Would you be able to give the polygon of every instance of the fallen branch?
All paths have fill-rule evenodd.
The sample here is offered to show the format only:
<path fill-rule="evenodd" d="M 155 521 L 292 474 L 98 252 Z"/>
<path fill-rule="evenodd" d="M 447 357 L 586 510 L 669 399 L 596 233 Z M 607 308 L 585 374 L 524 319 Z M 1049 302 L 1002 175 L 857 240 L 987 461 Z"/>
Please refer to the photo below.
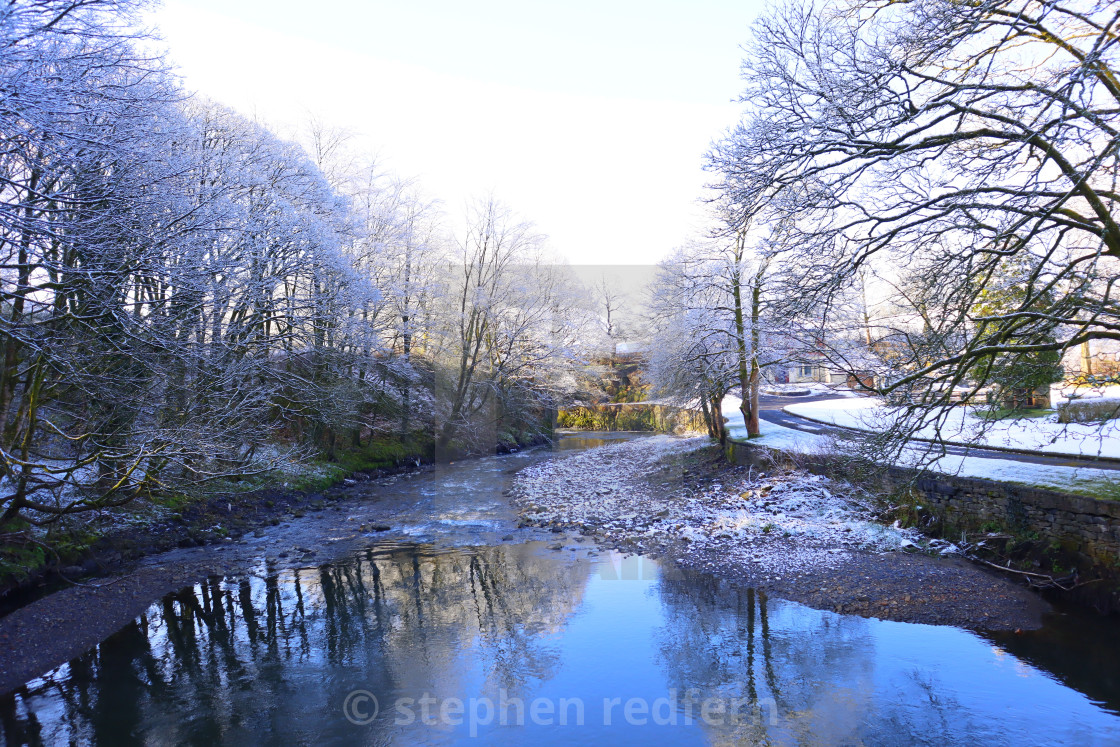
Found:
<path fill-rule="evenodd" d="M 974 557 L 973 559 L 998 570 L 1027 577 L 1028 582 L 1032 587 L 1041 589 L 1050 588 L 1057 588 L 1063 591 L 1070 591 L 1076 588 L 1093 583 L 1098 582 L 1103 579 L 1092 579 L 1088 581 L 1074 583 L 1070 586 L 1065 586 L 1062 582 L 1076 579 L 1076 573 L 1066 579 L 1056 579 L 1050 575 L 1025 571 L 995 564 L 981 558 Z M 1044 583 L 1037 582 L 1032 579 L 1042 579 Z"/>

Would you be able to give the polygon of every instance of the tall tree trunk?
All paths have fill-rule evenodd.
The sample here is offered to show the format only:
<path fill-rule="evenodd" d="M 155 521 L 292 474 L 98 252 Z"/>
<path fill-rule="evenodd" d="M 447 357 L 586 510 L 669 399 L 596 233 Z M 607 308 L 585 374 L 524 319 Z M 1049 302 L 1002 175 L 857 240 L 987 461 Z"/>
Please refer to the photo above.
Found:
<path fill-rule="evenodd" d="M 1081 373 L 1087 376 L 1093 374 L 1093 362 L 1091 349 L 1089 341 L 1085 341 L 1080 345 L 1081 365 Z"/>
<path fill-rule="evenodd" d="M 700 402 L 702 414 L 708 433 L 709 437 L 714 438 L 718 437 L 711 409 L 709 407 L 708 396 L 705 394 L 700 396 Z"/>
<path fill-rule="evenodd" d="M 762 267 L 757 274 L 752 291 L 750 346 L 748 342 L 742 290 L 742 264 L 745 252 L 746 228 L 737 232 L 733 253 L 734 264 L 731 277 L 731 286 L 733 301 L 738 375 L 741 397 L 741 409 L 749 438 L 760 435 L 760 424 L 758 414 L 758 396 L 760 373 L 757 361 L 760 338 L 758 327 Z"/>
<path fill-rule="evenodd" d="M 731 287 L 733 302 L 736 351 L 736 361 L 741 398 L 740 409 L 748 429 L 748 436 L 753 435 L 750 429 L 751 417 L 750 391 L 746 334 L 742 295 L 742 264 L 745 242 L 745 228 L 737 233 L 733 250 L 733 266 L 731 276 Z"/>
<path fill-rule="evenodd" d="M 749 437 L 760 435 L 759 398 L 761 379 L 761 367 L 759 363 L 759 353 L 762 342 L 760 329 L 761 321 L 761 307 L 762 281 L 766 268 L 766 263 L 762 263 L 757 269 L 751 291 L 751 347 L 749 382 L 749 395 L 748 399 L 750 416 L 745 419 Z"/>
<path fill-rule="evenodd" d="M 23 321 L 25 299 L 30 290 L 31 265 L 30 260 L 31 238 L 29 226 L 33 223 L 34 213 L 31 193 L 39 188 L 39 170 L 32 170 L 29 181 L 27 204 L 24 209 L 25 226 L 21 230 L 18 254 L 17 285 L 11 302 L 10 333 L 4 341 L 4 352 L 2 368 L 0 372 L 0 431 L 6 430 L 17 381 L 19 362 L 20 343 L 14 331 Z"/>
<path fill-rule="evenodd" d="M 711 404 L 712 418 L 716 431 L 715 436 L 718 438 L 721 445 L 726 445 L 727 433 L 722 410 L 722 395 L 717 393 L 713 395 Z"/>

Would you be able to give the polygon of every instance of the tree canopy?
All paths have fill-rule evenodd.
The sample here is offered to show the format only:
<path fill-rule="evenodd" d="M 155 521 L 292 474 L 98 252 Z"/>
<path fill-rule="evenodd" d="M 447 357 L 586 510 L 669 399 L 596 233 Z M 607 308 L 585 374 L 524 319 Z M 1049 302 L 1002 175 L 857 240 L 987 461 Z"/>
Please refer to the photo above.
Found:
<path fill-rule="evenodd" d="M 869 316 L 870 338 L 889 342 L 891 357 L 879 365 L 879 391 L 920 389 L 925 405 L 946 405 L 952 387 L 987 385 L 1000 367 L 982 366 L 983 361 L 1053 357 L 1087 340 L 1120 340 L 1116 284 L 1120 259 L 1118 163 L 1120 156 L 1119 7 L 1103 0 L 923 0 L 836 0 L 822 4 L 789 2 L 773 7 L 758 20 L 743 66 L 745 115 L 709 155 L 720 198 L 732 211 L 769 229 L 767 246 L 789 314 L 816 314 L 857 337 L 843 299 L 860 283 L 867 283 L 881 311 Z M 1003 295 L 997 310 L 989 301 L 1009 265 L 1015 267 L 1017 293 Z M 844 370 L 846 357 L 836 350 L 829 364 Z"/>

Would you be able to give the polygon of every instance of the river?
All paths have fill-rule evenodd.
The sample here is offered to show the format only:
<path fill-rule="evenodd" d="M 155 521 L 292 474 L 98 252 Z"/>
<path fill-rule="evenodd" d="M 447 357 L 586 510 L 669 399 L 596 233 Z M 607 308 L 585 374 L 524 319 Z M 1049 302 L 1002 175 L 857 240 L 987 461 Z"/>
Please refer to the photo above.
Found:
<path fill-rule="evenodd" d="M 0 729 L 7 744 L 370 744 L 968 744 L 1120 744 L 1120 650 L 1113 622 L 1071 612 L 1050 615 L 1043 630 L 1014 635 L 875 620 L 821 611 L 646 558 L 599 551 L 588 541 L 555 542 L 538 532 L 517 531 L 517 518 L 503 495 L 517 468 L 611 440 L 608 436 L 561 439 L 557 454 L 543 451 L 461 462 L 370 489 L 394 491 L 400 506 L 389 533 L 371 535 L 367 549 L 327 565 L 279 569 L 263 556 L 252 574 L 208 579 L 155 602 L 146 613 L 97 646 L 0 701 Z"/>

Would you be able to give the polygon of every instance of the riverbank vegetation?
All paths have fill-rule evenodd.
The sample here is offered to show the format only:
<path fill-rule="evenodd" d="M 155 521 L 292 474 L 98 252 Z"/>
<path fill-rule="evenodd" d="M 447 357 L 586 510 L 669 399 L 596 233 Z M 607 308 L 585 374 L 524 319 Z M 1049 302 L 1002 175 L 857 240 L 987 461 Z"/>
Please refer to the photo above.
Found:
<path fill-rule="evenodd" d="M 595 431 L 623 431 L 677 433 L 702 431 L 707 423 L 694 411 L 686 408 L 656 403 L 622 403 L 571 407 L 558 411 L 556 428 Z"/>
<path fill-rule="evenodd" d="M 396 177 L 350 149 L 345 135 L 311 121 L 296 142 L 279 136 L 264 125 L 182 89 L 137 19 L 143 4 L 130 0 L 16 1 L 0 9 L 0 132 L 0 535 L 5 545 L 70 517 L 179 496 L 292 484 L 311 463 L 328 464 L 323 477 L 512 447 L 548 436 L 557 402 L 578 362 L 580 335 L 592 320 L 583 290 L 550 254 L 537 228 L 491 195 L 450 217 L 414 182 Z"/>

